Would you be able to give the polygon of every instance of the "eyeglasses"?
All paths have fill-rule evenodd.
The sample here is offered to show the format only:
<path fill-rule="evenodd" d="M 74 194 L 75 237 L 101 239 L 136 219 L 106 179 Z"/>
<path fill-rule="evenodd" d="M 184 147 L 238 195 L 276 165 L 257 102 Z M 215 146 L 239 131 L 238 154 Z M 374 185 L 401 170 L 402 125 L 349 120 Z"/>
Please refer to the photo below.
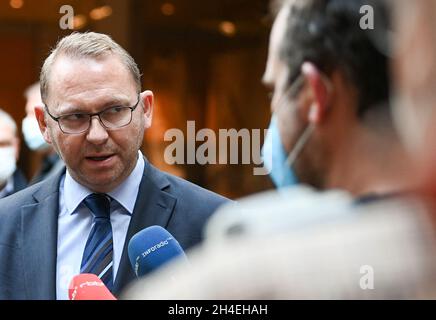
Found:
<path fill-rule="evenodd" d="M 56 117 L 51 114 L 46 105 L 45 109 L 47 113 L 53 120 L 57 122 L 61 131 L 66 134 L 80 134 L 89 130 L 93 116 L 97 116 L 100 122 L 104 128 L 109 130 L 116 129 L 127 126 L 131 123 L 133 111 L 137 108 L 140 100 L 140 97 L 138 93 L 138 99 L 135 105 L 131 107 L 116 106 L 109 108 L 97 113 L 77 113 L 64 115 Z"/>

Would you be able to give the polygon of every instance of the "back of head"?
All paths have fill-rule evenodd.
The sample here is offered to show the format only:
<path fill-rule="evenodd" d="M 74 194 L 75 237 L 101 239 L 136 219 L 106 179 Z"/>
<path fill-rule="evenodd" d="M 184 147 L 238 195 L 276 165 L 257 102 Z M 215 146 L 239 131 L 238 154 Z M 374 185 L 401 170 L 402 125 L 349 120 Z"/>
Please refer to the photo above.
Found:
<path fill-rule="evenodd" d="M 46 103 L 49 94 L 50 74 L 53 65 L 59 56 L 65 56 L 76 59 L 88 58 L 95 59 L 103 58 L 111 54 L 116 55 L 129 71 L 138 88 L 139 92 L 141 88 L 141 76 L 137 64 L 128 52 L 107 35 L 93 32 L 80 33 L 76 32 L 61 39 L 57 44 L 45 61 L 41 70 L 40 78 L 42 102 Z"/>
<path fill-rule="evenodd" d="M 291 6 L 285 36 L 281 50 L 281 57 L 290 69 L 289 83 L 293 82 L 298 76 L 299 70 L 304 62 L 311 62 L 328 76 L 334 71 L 340 71 L 347 80 L 357 88 L 358 98 L 358 116 L 364 117 L 368 111 L 377 108 L 388 110 L 389 86 L 388 58 L 385 52 L 381 51 L 374 40 L 377 32 L 377 39 L 382 42 L 387 41 L 382 32 L 383 28 L 375 26 L 374 30 L 364 28 L 361 24 L 362 15 L 361 8 L 369 1 L 357 0 L 292 0 L 284 4 Z M 390 24 L 384 6 L 380 5 L 376 9 L 377 22 L 383 22 L 383 26 Z"/>

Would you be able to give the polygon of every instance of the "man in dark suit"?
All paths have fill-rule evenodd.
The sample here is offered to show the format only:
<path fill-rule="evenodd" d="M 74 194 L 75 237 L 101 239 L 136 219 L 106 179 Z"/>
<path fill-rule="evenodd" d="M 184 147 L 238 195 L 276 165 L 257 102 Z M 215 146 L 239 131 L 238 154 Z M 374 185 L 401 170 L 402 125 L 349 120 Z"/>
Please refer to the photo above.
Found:
<path fill-rule="evenodd" d="M 0 108 L 0 188 L 0 199 L 8 196 L 20 190 L 24 189 L 27 185 L 27 181 L 22 172 L 16 166 L 20 149 L 20 142 L 17 136 L 17 127 L 15 122 L 11 116 Z"/>
<path fill-rule="evenodd" d="M 67 299 L 68 285 L 74 275 L 81 273 L 96 273 L 115 295 L 135 277 L 129 262 L 126 248 L 131 237 L 140 230 L 152 225 L 159 225 L 167 229 L 180 243 L 185 251 L 201 241 L 203 225 L 216 208 L 228 200 L 183 180 L 157 170 L 139 152 L 145 129 L 150 127 L 152 119 L 153 95 L 151 91 L 141 92 L 140 73 L 132 57 L 108 36 L 96 33 L 74 33 L 62 39 L 44 63 L 40 77 L 43 105 L 34 109 L 44 140 L 51 144 L 66 164 L 66 168 L 47 180 L 34 185 L 0 202 L 0 299 Z"/>

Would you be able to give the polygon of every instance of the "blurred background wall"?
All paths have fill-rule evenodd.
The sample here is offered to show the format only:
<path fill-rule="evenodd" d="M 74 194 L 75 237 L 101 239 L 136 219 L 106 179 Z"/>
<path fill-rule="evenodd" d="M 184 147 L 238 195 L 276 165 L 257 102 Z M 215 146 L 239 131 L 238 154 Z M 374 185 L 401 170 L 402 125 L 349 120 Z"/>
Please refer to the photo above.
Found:
<path fill-rule="evenodd" d="M 146 133 L 142 150 L 154 165 L 228 197 L 235 198 L 272 187 L 268 176 L 253 176 L 253 165 L 210 164 L 206 165 L 169 165 L 164 160 L 164 150 L 171 142 L 164 141 L 164 132 L 171 128 L 179 128 L 186 133 L 187 121 L 195 121 L 196 130 L 211 128 L 218 134 L 219 129 L 262 129 L 261 142 L 263 144 L 263 129 L 268 127 L 270 116 L 267 91 L 261 84 L 266 58 L 268 37 L 270 25 L 268 17 L 268 0 L 78 0 L 74 1 L 56 0 L 0 0 L 0 71 L 0 107 L 10 113 L 20 126 L 25 113 L 23 93 L 26 87 L 38 80 L 39 72 L 44 59 L 59 38 L 75 30 L 61 30 L 59 22 L 64 14 L 58 12 L 63 4 L 71 5 L 74 10 L 74 29 L 78 31 L 95 31 L 109 34 L 133 55 L 143 74 L 143 88 L 154 91 L 156 101 L 153 125 Z M 30 179 L 41 160 L 22 144 L 20 165 Z"/>

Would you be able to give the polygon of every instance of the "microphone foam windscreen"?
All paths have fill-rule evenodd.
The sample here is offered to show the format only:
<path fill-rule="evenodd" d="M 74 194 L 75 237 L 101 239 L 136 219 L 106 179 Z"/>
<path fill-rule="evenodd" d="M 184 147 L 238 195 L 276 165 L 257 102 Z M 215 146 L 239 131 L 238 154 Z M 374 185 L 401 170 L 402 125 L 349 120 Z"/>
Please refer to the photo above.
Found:
<path fill-rule="evenodd" d="M 128 246 L 128 252 L 130 261 L 135 273 L 138 277 L 142 276 L 160 267 L 175 258 L 179 258 L 186 259 L 184 252 L 177 240 L 166 230 L 159 226 L 151 226 L 135 234 L 131 239 Z"/>

